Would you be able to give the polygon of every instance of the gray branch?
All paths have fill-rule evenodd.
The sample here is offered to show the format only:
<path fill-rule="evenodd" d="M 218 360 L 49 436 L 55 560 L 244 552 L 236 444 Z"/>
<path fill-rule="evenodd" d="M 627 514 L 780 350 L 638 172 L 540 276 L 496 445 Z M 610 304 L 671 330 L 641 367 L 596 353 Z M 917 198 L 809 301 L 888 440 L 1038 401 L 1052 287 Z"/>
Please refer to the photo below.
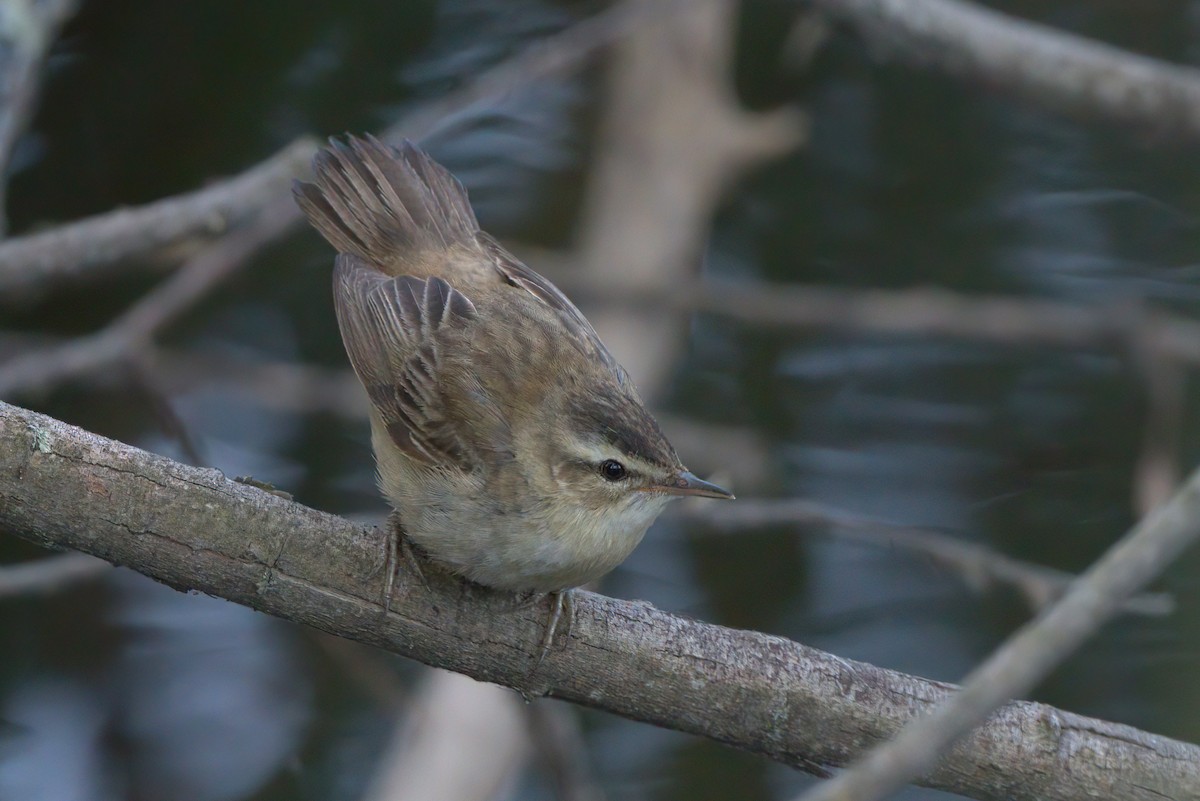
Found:
<path fill-rule="evenodd" d="M 981 544 L 928 528 L 892 523 L 803 499 L 773 500 L 743 500 L 736 504 L 714 508 L 688 506 L 678 516 L 701 527 L 734 535 L 746 529 L 761 526 L 791 525 L 807 533 L 825 534 L 837 540 L 888 549 L 905 549 L 924 556 L 958 574 L 973 589 L 981 591 L 995 585 L 1007 585 L 1019 591 L 1035 614 L 1063 596 L 1078 577 L 1067 572 L 1013 558 Z M 1151 616 L 1164 616 L 1175 612 L 1175 600 L 1166 593 L 1142 593 L 1127 600 L 1122 606 L 1123 612 Z"/>
<path fill-rule="evenodd" d="M 111 570 L 110 564 L 82 553 L 70 552 L 21 563 L 0 567 L 0 600 L 20 596 L 47 595 L 74 584 L 98 577 Z"/>
<path fill-rule="evenodd" d="M 250 221 L 272 202 L 290 198 L 289 188 L 294 178 L 305 173 L 317 146 L 315 138 L 303 137 L 245 172 L 207 187 L 135 207 L 118 209 L 44 231 L 0 242 L 0 299 L 9 304 L 42 291 L 55 283 L 74 278 L 99 276 L 122 260 L 144 255 L 189 236 L 216 235 Z M 445 97 L 423 104 L 381 133 L 384 139 L 423 139 L 450 116 L 480 102 L 555 74 L 565 74 L 582 67 L 597 51 L 638 25 L 648 24 L 684 5 L 686 0 L 659 0 L 645 7 L 618 5 L 546 38 L 476 76 Z"/>
<path fill-rule="evenodd" d="M 894 740 L 876 748 L 834 780 L 804 795 L 800 801 L 874 801 L 885 798 L 935 763 L 941 753 L 1008 699 L 1028 692 L 1107 621 L 1131 595 L 1155 577 L 1200 536 L 1200 470 L 1196 470 L 1171 500 L 1152 512 L 1071 585 L 1065 596 L 1013 635 L 965 678 L 963 687 L 934 712 L 907 725 Z M 1132 799 L 1186 798 L 1169 783 L 1134 787 L 1116 797 Z"/>
<path fill-rule="evenodd" d="M 199 252 L 152 291 L 143 296 L 125 312 L 96 333 L 71 339 L 63 343 L 32 350 L 0 365 L 0 396 L 10 396 L 15 393 L 44 391 L 58 382 L 75 376 L 106 371 L 137 355 L 149 342 L 155 333 L 192 307 L 237 270 L 246 265 L 256 252 L 277 238 L 301 217 L 298 208 L 287 197 L 277 199 L 266 206 L 252 224 L 243 226 Z"/>
<path fill-rule="evenodd" d="M 84 275 L 98 275 L 119 260 L 142 255 L 189 236 L 220 234 L 251 221 L 273 200 L 285 197 L 294 177 L 304 172 L 317 146 L 314 140 L 305 138 L 295 142 L 263 162 L 230 179 L 199 190 L 131 208 L 121 208 L 38 233 L 13 238 L 0 243 L 0 295 L 8 304 L 46 287 L 50 283 Z"/>
<path fill-rule="evenodd" d="M 512 598 L 431 575 L 431 587 L 402 579 L 388 616 L 380 609 L 384 537 L 379 533 L 227 479 L 216 470 L 192 468 L 92 434 L 42 415 L 0 403 L 0 529 L 49 547 L 77 549 L 132 568 L 180 589 L 194 589 L 534 696 L 548 695 L 708 738 L 798 767 L 845 764 L 867 747 L 891 737 L 905 722 L 930 711 L 953 693 L 955 687 L 832 656 L 783 638 L 715 626 L 666 614 L 645 603 L 621 601 L 580 591 L 570 639 L 532 672 L 541 645 L 544 608 L 514 608 Z M 1200 797 L 1200 747 L 1025 701 L 1002 707 L 918 781 L 923 784 L 980 799 L 1037 799 L 1045 801 L 1146 797 L 1188 799 Z"/>
<path fill-rule="evenodd" d="M 0 4 L 0 237 L 6 232 L 7 175 L 12 152 L 20 136 L 24 131 L 34 110 L 44 61 L 61 27 L 76 12 L 77 0 L 7 0 Z"/>
<path fill-rule="evenodd" d="M 1181 136 L 1200 136 L 1200 71 L 1133 54 L 1103 44 L 951 0 L 815 0 L 818 7 L 857 28 L 892 55 L 986 82 L 1057 112 L 1070 111 L 1106 117 Z M 141 255 L 191 235 L 218 233 L 253 216 L 268 202 L 283 195 L 292 178 L 303 171 L 316 145 L 303 138 L 246 172 L 203 189 L 128 209 L 121 209 L 0 243 L 0 296 L 9 299 L 42 290 L 57 280 L 99 273 L 119 260 Z M 538 78 L 577 69 L 600 48 L 639 25 L 651 24 L 645 9 L 625 3 L 545 40 L 477 77 L 449 96 L 416 111 L 386 133 L 420 138 L 450 113 Z M 667 14 L 686 4 L 678 0 L 663 0 L 649 6 L 649 15 Z"/>
<path fill-rule="evenodd" d="M 1070 33 L 1022 20 L 960 0 L 814 0 L 815 6 L 856 29 L 885 55 L 966 78 L 1034 103 L 1054 113 L 1101 119 L 1137 127 L 1159 135 L 1195 140 L 1200 134 L 1200 71 L 1140 55 Z"/>
<path fill-rule="evenodd" d="M 590 303 L 660 311 L 665 308 L 702 312 L 762 328 L 786 331 L 832 331 L 856 335 L 889 334 L 919 337 L 950 337 L 1015 347 L 1048 346 L 1072 349 L 1133 349 L 1189 367 L 1200 366 L 1200 322 L 1135 299 L 1121 303 L 1084 304 L 1018 296 L 966 294 L 934 286 L 903 289 L 859 289 L 811 284 L 760 282 L 711 278 L 664 292 L 643 291 L 635 292 L 571 275 L 559 254 L 534 251 L 528 261 L 556 277 L 556 283 L 573 297 L 585 298 Z"/>

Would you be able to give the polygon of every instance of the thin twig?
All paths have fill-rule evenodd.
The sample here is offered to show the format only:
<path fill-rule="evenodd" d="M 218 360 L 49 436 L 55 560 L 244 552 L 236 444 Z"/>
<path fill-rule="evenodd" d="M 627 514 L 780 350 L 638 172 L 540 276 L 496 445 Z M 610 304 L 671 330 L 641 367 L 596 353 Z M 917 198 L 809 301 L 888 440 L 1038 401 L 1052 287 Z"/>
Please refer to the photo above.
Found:
<path fill-rule="evenodd" d="M 999 584 L 1016 588 L 1035 613 L 1062 597 L 1077 577 L 1067 572 L 1013 558 L 978 543 L 968 542 L 929 528 L 892 524 L 802 499 L 760 500 L 738 498 L 738 503 L 724 506 L 684 507 L 680 514 L 703 529 L 709 527 L 724 531 L 766 526 L 790 525 L 800 527 L 804 533 L 825 533 L 840 541 L 854 542 L 880 548 L 901 548 L 922 554 L 951 569 L 977 591 Z M 1162 616 L 1174 612 L 1175 600 L 1166 593 L 1144 593 L 1128 599 L 1121 607 L 1124 612 L 1149 616 Z"/>
<path fill-rule="evenodd" d="M 649 0 L 640 3 L 620 2 L 555 34 L 533 42 L 511 58 L 487 70 L 443 98 L 429 101 L 386 129 L 383 139 L 395 140 L 404 137 L 415 140 L 423 139 L 433 133 L 453 116 L 483 100 L 505 95 L 539 79 L 574 72 L 584 65 L 601 49 L 642 26 L 658 24 L 668 15 L 689 7 L 695 0 Z"/>
<path fill-rule="evenodd" d="M 956 740 L 986 720 L 988 716 L 1012 698 L 1025 695 L 1112 616 L 1140 588 L 1156 576 L 1200 537 L 1200 470 L 1196 470 L 1170 502 L 1148 515 L 1073 584 L 1062 599 L 1021 629 L 967 676 L 961 689 L 938 708 L 906 725 L 894 739 L 877 747 L 837 777 L 801 796 L 801 801 L 877 801 L 928 771 Z"/>
<path fill-rule="evenodd" d="M 201 453 L 200 447 L 185 421 L 179 415 L 165 389 L 151 369 L 150 361 L 146 356 L 151 347 L 147 346 L 136 350 L 128 361 L 133 375 L 133 380 L 148 399 L 153 416 L 163 434 L 177 443 L 182 454 L 188 463 L 197 466 L 210 466 Z"/>
<path fill-rule="evenodd" d="M 82 553 L 72 552 L 19 563 L 0 566 L 0 599 L 37 595 L 51 594 L 79 582 L 96 578 L 112 570 L 112 565 L 105 561 Z"/>
<path fill-rule="evenodd" d="M 1139 303 L 1105 306 L 1089 306 L 1030 298 L 967 295 L 935 287 L 903 290 L 859 290 L 797 285 L 769 285 L 712 280 L 674 300 L 710 314 L 759 326 L 795 330 L 807 329 L 865 334 L 883 333 L 913 336 L 946 336 L 1013 346 L 1049 346 L 1085 349 L 1124 349 L 1179 366 L 1200 367 L 1200 322 Z"/>
<path fill-rule="evenodd" d="M 32 352 L 0 366 L 0 398 L 19 392 L 39 392 L 64 379 L 110 368 L 126 359 L 163 327 L 175 319 L 246 263 L 257 250 L 273 241 L 299 217 L 299 212 L 288 198 L 268 205 L 255 223 L 233 232 L 193 257 L 178 271 L 100 331 L 56 346 Z"/>

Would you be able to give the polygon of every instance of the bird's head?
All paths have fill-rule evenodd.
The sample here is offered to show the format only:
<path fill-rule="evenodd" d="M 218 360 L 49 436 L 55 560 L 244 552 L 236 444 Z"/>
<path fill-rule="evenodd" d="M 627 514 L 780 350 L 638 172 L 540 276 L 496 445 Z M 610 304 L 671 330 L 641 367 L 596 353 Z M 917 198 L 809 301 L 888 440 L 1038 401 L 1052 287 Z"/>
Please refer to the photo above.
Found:
<path fill-rule="evenodd" d="M 692 496 L 732 500 L 733 493 L 693 475 L 681 462 L 674 449 L 653 418 L 631 392 L 591 393 L 573 400 L 560 418 L 563 424 L 546 432 L 546 445 L 555 480 L 560 490 L 582 507 L 616 513 L 626 510 L 654 517 L 670 499 Z"/>

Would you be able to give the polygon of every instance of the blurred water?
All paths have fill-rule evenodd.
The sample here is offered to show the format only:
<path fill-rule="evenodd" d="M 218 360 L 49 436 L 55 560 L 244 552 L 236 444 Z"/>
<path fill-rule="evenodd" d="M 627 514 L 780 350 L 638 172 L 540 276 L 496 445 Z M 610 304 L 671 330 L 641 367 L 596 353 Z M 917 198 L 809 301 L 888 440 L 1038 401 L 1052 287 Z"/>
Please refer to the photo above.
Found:
<path fill-rule="evenodd" d="M 0 749 L 0 797 L 36 801 L 87 801 L 120 797 L 113 785 L 113 770 L 107 765 L 102 745 L 103 726 L 106 716 L 94 691 L 64 679 L 46 681 L 32 677 L 11 687 L 9 697 L 0 712 L 11 729 Z"/>
<path fill-rule="evenodd" d="M 707 268 L 724 276 L 866 287 L 938 285 L 962 291 L 1023 293 L 1080 302 L 1157 301 L 1194 316 L 1199 312 L 1198 162 L 1193 151 L 1055 118 L 937 76 L 878 63 L 851 38 L 838 34 L 806 74 L 781 66 L 787 7 L 764 2 L 746 13 L 738 87 L 752 105 L 802 102 L 814 115 L 811 145 L 740 183 L 717 219 Z M 691 320 L 692 344 L 663 403 L 679 414 L 749 426 L 769 442 L 774 486 L 744 491 L 795 494 L 902 523 L 932 526 L 1018 557 L 1071 570 L 1083 568 L 1131 523 L 1131 481 L 1147 404 L 1137 372 L 1123 353 L 1011 348 L 904 337 L 773 334 L 700 315 Z M 16 230 L 181 191 L 254 162 L 299 133 L 372 129 L 590 11 L 595 4 L 543 0 L 307 3 L 120 0 L 87 3 L 53 57 L 45 104 L 13 170 L 12 215 Z M 361 794 L 391 718 L 297 629 L 231 605 L 176 593 L 124 574 L 52 599 L 0 604 L 0 797 L 7 799 L 352 799 Z M 731 536 L 687 531 L 664 520 L 605 590 L 714 621 L 783 634 L 847 656 L 954 681 L 1026 617 L 1012 593 L 973 594 L 956 576 L 909 555 L 765 530 Z M 484 224 L 498 234 L 540 244 L 565 243 L 586 170 L 598 95 L 595 75 L 531 87 L 446 120 L 429 145 L 470 186 Z M 1037 692 L 1041 700 L 1193 741 L 1200 740 L 1200 600 L 1192 555 L 1164 581 L 1182 607 L 1166 620 L 1126 619 L 1113 624 Z M 328 415 L 271 411 L 209 387 L 171 398 L 204 460 L 232 475 L 252 472 L 322 509 L 370 517 L 384 510 L 373 490 L 365 426 Z M 306 233 L 278 247 L 170 333 L 173 344 L 333 366 L 345 365 L 328 302 L 329 251 Z M 790 770 L 681 735 L 587 712 L 589 755 L 610 799 L 782 799 L 806 782 Z M 1166 58 L 1195 60 L 1200 47 L 1196 3 L 1113 4 L 1001 3 L 1008 9 Z M 39 408 L 103 433 L 181 458 L 182 450 L 162 430 L 143 391 L 70 387 L 38 401 Z M 145 280 L 70 290 L 6 323 L 67 333 L 99 324 L 150 284 Z M 1189 413 L 1179 444 L 1185 469 L 1198 451 L 1196 417 Z M 33 549 L 0 537 L 0 558 L 26 557 Z M 530 779 L 517 795 L 546 798 L 546 783 Z M 908 801 L 947 796 L 909 789 Z"/>
<path fill-rule="evenodd" d="M 111 623 L 125 634 L 121 653 L 110 666 L 115 726 L 129 758 L 127 771 L 136 797 L 182 799 L 188 801 L 227 801 L 249 796 L 292 761 L 305 735 L 312 708 L 310 677 L 290 632 L 265 617 L 223 601 L 181 594 L 137 576 L 116 583 Z"/>

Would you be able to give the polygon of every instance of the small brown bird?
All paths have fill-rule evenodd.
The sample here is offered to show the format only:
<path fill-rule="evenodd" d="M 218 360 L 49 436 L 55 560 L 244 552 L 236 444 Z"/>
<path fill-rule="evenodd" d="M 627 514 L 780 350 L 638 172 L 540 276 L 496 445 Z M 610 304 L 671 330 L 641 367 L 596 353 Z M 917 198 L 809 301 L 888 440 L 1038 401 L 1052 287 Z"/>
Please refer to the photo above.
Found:
<path fill-rule="evenodd" d="M 309 220 L 338 251 L 333 280 L 336 312 L 346 352 L 370 399 L 372 438 L 381 490 L 399 514 L 400 532 L 436 563 L 479 584 L 514 592 L 555 594 L 547 645 L 562 612 L 566 590 L 599 578 L 625 559 L 670 499 L 688 495 L 729 499 L 732 494 L 689 473 L 643 404 L 633 384 L 580 311 L 551 282 L 522 264 L 479 228 L 464 188 L 451 174 L 410 142 L 396 149 L 374 138 L 350 138 L 348 145 L 335 141 L 314 158 L 315 183 L 295 182 L 294 195 Z"/>

